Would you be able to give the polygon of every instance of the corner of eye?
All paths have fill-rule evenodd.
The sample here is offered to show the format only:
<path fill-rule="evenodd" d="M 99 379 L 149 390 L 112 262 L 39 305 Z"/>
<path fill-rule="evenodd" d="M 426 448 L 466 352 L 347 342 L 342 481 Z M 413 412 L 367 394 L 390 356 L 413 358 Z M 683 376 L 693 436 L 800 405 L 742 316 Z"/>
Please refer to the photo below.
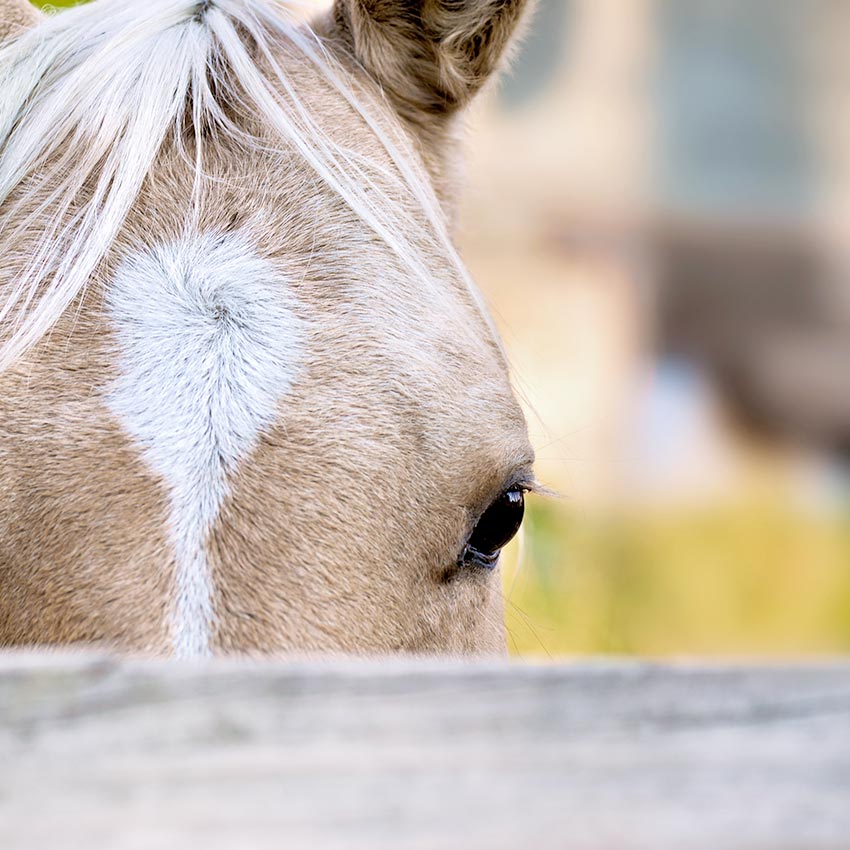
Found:
<path fill-rule="evenodd" d="M 565 498 L 563 494 L 541 483 L 536 477 L 532 476 L 527 480 L 520 482 L 520 486 L 527 491 L 535 495 L 545 497 L 543 498 L 561 499 Z"/>

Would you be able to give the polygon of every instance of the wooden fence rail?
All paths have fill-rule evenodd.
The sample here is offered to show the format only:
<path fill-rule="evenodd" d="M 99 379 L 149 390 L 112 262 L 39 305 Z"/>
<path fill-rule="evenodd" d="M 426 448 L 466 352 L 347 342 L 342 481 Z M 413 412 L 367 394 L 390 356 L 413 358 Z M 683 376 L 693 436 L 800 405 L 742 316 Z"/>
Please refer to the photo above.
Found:
<path fill-rule="evenodd" d="M 850 850 L 850 663 L 781 666 L 653 665 L 634 663 L 587 663 L 553 666 L 401 660 L 368 662 L 215 662 L 197 665 L 66 655 L 0 654 L 0 849 L 7 850 L 323 850 L 327 848 L 501 850 Z"/>

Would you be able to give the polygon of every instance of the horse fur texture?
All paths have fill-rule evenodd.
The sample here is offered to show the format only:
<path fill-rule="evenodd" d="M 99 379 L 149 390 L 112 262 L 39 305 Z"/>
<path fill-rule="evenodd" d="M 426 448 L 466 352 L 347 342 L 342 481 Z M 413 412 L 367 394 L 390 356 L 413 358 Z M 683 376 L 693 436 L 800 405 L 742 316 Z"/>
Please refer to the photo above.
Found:
<path fill-rule="evenodd" d="M 331 15 L 318 23 L 318 31 L 353 56 L 379 84 L 403 120 L 411 126 L 438 196 L 450 217 L 454 217 L 459 179 L 457 116 L 500 67 L 507 64 L 532 4 L 529 0 L 336 0 Z"/>
<path fill-rule="evenodd" d="M 0 45 L 12 37 L 37 24 L 41 17 L 34 6 L 26 0 L 0 0 Z"/>
<path fill-rule="evenodd" d="M 129 651 L 183 655 L 284 652 L 503 652 L 504 640 L 499 572 L 462 566 L 458 558 L 480 515 L 510 487 L 533 488 L 532 453 L 499 340 L 450 238 L 451 119 L 501 61 L 524 2 L 344 2 L 308 26 L 272 0 L 102 0 L 50 16 L 33 15 L 21 0 L 0 2 L 0 250 L 0 646 L 97 644 Z"/>
<path fill-rule="evenodd" d="M 468 103 L 503 61 L 509 45 L 515 41 L 516 29 L 529 5 L 521 0 L 351 0 L 335 0 L 334 17 L 336 32 L 389 95 L 397 107 L 408 119 L 419 122 L 453 114 Z"/>

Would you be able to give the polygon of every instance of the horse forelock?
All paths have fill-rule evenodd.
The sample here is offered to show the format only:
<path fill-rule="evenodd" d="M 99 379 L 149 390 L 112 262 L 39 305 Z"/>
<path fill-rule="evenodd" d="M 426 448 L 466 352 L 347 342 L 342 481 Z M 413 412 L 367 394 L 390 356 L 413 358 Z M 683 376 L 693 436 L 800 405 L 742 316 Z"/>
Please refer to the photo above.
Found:
<path fill-rule="evenodd" d="M 0 221 L 11 243 L 17 234 L 40 232 L 21 271 L 0 296 L 0 321 L 7 330 L 0 338 L 0 372 L 43 337 L 84 290 L 126 223 L 145 181 L 156 176 L 155 164 L 163 148 L 174 143 L 194 173 L 192 199 L 186 210 L 188 223 L 203 208 L 209 151 L 225 135 L 247 151 L 267 150 L 277 143 L 288 157 L 293 152 L 328 185 L 425 288 L 433 284 L 430 258 L 436 253 L 464 283 L 488 323 L 489 318 L 453 246 L 443 212 L 426 175 L 399 126 L 365 105 L 353 77 L 287 5 L 268 0 L 152 0 L 142 4 L 129 0 L 99 0 L 49 18 L 0 51 Z M 382 156 L 366 158 L 327 134 L 321 117 L 290 79 L 281 51 L 306 61 L 351 110 L 351 119 L 369 126 Z M 257 120 L 268 132 L 254 135 L 232 111 Z"/>

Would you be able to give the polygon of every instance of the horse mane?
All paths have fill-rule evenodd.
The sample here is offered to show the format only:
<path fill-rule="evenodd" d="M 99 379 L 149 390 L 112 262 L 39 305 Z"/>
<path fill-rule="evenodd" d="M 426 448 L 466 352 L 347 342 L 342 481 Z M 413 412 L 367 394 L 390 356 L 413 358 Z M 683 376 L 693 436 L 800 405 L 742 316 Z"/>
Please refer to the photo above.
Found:
<path fill-rule="evenodd" d="M 239 127 L 223 104 L 238 93 L 241 108 L 257 116 L 327 184 L 425 286 L 434 286 L 423 245 L 436 246 L 466 283 L 482 314 L 490 319 L 453 246 L 443 212 L 422 166 L 411 155 L 400 129 L 370 113 L 361 103 L 349 74 L 312 31 L 297 18 L 294 8 L 273 0 L 98 0 L 49 17 L 0 49 L 0 235 L 7 246 L 25 233 L 36 233 L 35 246 L 15 280 L 4 285 L 0 314 L 0 372 L 9 367 L 49 331 L 62 314 L 82 293 L 118 235 L 165 141 L 174 138 L 194 172 L 194 205 L 198 205 L 204 184 L 204 137 L 225 132 L 247 147 L 267 151 L 269 145 Z M 390 156 L 394 169 L 379 166 L 330 139 L 292 85 L 275 54 L 282 42 L 309 61 L 367 124 Z M 410 204 L 424 212 L 430 229 L 414 222 Z"/>

